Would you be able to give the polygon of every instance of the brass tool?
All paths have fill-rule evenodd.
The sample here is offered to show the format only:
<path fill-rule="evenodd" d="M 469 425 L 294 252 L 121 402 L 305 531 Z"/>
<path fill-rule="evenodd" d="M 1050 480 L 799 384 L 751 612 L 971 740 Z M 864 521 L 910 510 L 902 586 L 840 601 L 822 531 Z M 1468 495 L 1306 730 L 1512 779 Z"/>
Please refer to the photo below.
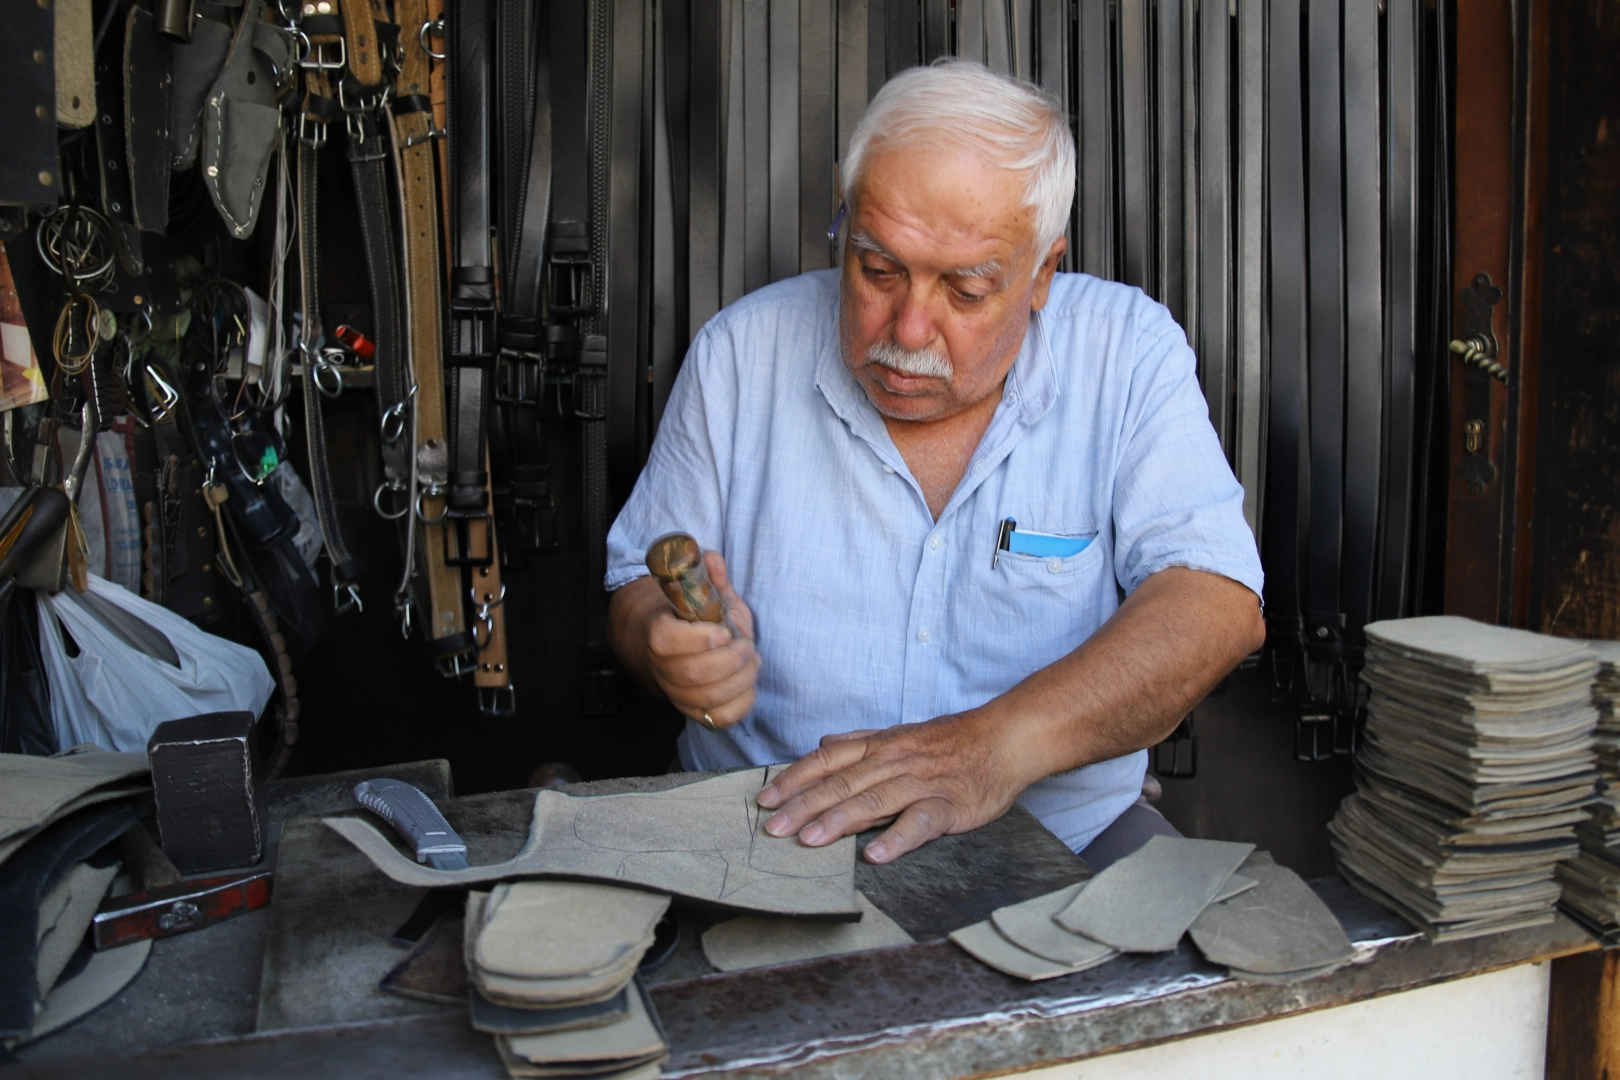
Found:
<path fill-rule="evenodd" d="M 646 565 L 681 618 L 691 622 L 701 621 L 725 625 L 734 638 L 741 636 L 708 573 L 699 544 L 688 534 L 676 532 L 659 537 L 650 544 L 646 556 Z"/>

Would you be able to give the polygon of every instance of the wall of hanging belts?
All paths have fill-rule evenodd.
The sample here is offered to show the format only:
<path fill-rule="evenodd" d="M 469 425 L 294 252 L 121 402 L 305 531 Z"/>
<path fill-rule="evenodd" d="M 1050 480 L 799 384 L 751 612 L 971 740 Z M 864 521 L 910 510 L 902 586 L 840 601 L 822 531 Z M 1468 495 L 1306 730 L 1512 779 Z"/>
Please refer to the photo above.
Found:
<path fill-rule="evenodd" d="M 1081 162 L 1065 267 L 1133 283 L 1170 306 L 1195 348 L 1212 421 L 1242 483 L 1267 567 L 1268 663 L 1278 695 L 1298 706 L 1300 756 L 1324 757 L 1354 744 L 1362 625 L 1421 604 L 1426 436 L 1446 281 L 1445 13 L 1409 0 L 380 0 L 63 0 L 18 13 L 14 52 L 0 57 L 19 85 L 0 110 L 1 317 L 24 332 L 5 339 L 6 485 L 24 490 L 17 505 L 65 491 L 82 511 L 38 548 L 0 555 L 0 578 L 50 592 L 91 570 L 262 654 L 279 678 L 271 761 L 285 762 L 299 716 L 293 664 L 361 604 L 384 605 L 445 676 L 470 681 L 486 714 L 514 710 L 502 578 L 557 547 L 560 528 L 584 538 L 586 715 L 617 708 L 601 581 L 607 523 L 637 476 L 690 337 L 720 308 L 767 282 L 836 263 L 837 162 L 868 100 L 892 73 L 953 54 L 1044 86 L 1072 115 Z M 372 511 L 394 523 L 398 554 L 352 550 L 335 494 L 330 410 L 357 395 L 368 403 Z M 580 447 L 583 499 L 558 515 L 546 433 L 563 432 Z M 387 596 L 361 592 L 367 558 L 401 567 Z M 36 632 L 24 605 L 8 605 L 6 648 Z M 334 193 L 355 211 L 335 256 L 329 205 Z M 103 550 L 64 537 L 97 529 Z M 101 477 L 91 514 L 83 477 Z"/>

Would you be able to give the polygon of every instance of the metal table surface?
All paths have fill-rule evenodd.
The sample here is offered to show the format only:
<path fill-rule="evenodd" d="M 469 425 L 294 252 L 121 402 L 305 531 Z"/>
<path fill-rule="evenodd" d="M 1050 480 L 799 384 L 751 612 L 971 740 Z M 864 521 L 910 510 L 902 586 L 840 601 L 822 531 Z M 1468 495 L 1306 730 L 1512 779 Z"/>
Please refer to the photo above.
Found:
<path fill-rule="evenodd" d="M 1001 821 L 963 836 L 945 838 L 884 868 L 858 863 L 857 886 L 919 940 L 915 945 L 731 974 L 712 974 L 695 940 L 716 912 L 686 909 L 678 954 L 653 979 L 652 995 L 673 1046 L 665 1077 L 689 1076 L 924 1077 L 979 1075 L 1054 1063 L 1352 1001 L 1592 948 L 1590 936 L 1562 917 L 1551 926 L 1442 945 L 1419 940 L 1405 923 L 1331 878 L 1312 883 L 1358 943 L 1383 943 L 1364 962 L 1292 987 L 1235 982 L 1185 942 L 1174 954 L 1128 955 L 1077 975 L 1032 984 L 996 973 L 938 938 L 1001 905 L 1051 890 L 1085 875 L 1085 864 L 1017 807 Z M 488 1036 L 472 1031 L 462 1009 L 394 998 L 374 990 L 379 968 L 400 955 L 380 940 L 420 893 L 392 883 L 348 845 L 312 820 L 289 824 L 274 908 L 201 933 L 156 942 L 147 970 L 115 1002 L 76 1026 L 22 1051 L 14 1077 L 81 1075 L 117 1056 L 120 1076 L 284 1076 L 501 1077 L 505 1074 Z M 523 840 L 533 793 L 506 792 L 445 801 L 446 815 L 466 836 L 474 864 L 506 858 Z M 307 781 L 299 813 L 330 813 L 355 778 Z M 575 785 L 578 794 L 668 787 L 696 777 L 670 776 Z"/>

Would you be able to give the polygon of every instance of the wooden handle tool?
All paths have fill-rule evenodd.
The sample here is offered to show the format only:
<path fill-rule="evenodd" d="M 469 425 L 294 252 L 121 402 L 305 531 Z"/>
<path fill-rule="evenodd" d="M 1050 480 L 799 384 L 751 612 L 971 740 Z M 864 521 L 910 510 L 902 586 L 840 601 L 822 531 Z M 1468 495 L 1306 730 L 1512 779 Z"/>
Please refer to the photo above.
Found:
<path fill-rule="evenodd" d="M 713 585 L 704 562 L 702 550 L 696 540 L 688 534 L 676 532 L 659 537 L 649 545 L 645 562 L 679 616 L 687 621 L 701 621 L 725 625 L 734 638 L 741 636 L 724 605 L 719 590 Z"/>

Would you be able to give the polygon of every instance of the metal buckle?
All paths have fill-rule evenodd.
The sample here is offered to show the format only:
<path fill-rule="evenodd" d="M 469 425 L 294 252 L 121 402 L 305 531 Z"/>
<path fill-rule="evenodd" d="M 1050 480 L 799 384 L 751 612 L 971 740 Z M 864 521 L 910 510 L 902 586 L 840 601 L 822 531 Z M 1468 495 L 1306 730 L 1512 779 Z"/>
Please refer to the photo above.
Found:
<path fill-rule="evenodd" d="M 1302 710 L 1296 718 L 1295 727 L 1295 759 L 1302 762 L 1321 762 L 1334 758 L 1333 745 L 1334 718 L 1331 714 L 1318 712 L 1306 712 Z"/>
<path fill-rule="evenodd" d="M 496 357 L 493 396 L 496 404 L 525 406 L 538 405 L 544 386 L 546 370 L 542 353 L 502 349 Z"/>
<path fill-rule="evenodd" d="M 447 567 L 480 569 L 492 565 L 494 560 L 492 545 L 487 532 L 483 553 L 479 556 L 468 555 L 470 534 L 469 523 L 474 519 L 490 520 L 488 513 L 455 513 L 447 511 L 445 517 L 449 525 L 444 534 L 444 560 Z M 450 539 L 455 536 L 457 554 L 451 551 Z"/>
<path fill-rule="evenodd" d="M 346 585 L 334 583 L 333 588 L 333 600 L 337 615 L 343 615 L 350 611 L 363 612 L 363 604 L 360 597 L 357 585 L 351 584 Z M 346 592 L 347 598 L 343 598 Z"/>
<path fill-rule="evenodd" d="M 1153 767 L 1156 775 L 1171 778 L 1194 778 L 1197 773 L 1197 738 L 1194 732 L 1194 713 L 1188 713 L 1171 734 L 1153 747 Z M 1187 749 L 1187 763 L 1182 765 L 1182 747 Z M 1168 750 L 1168 765 L 1164 756 Z"/>
<path fill-rule="evenodd" d="M 474 652 L 468 651 L 440 659 L 435 665 L 441 676 L 447 679 L 458 679 L 477 670 L 477 662 Z"/>
<path fill-rule="evenodd" d="M 504 687 L 478 687 L 479 711 L 485 715 L 492 716 L 509 716 L 515 714 L 515 687 L 508 685 Z"/>
<path fill-rule="evenodd" d="M 345 41 L 342 37 L 335 41 L 316 44 L 311 41 L 304 57 L 297 62 L 299 67 L 311 70 L 341 70 L 347 66 Z M 335 60 L 329 59 L 325 53 L 335 46 L 338 54 Z"/>
<path fill-rule="evenodd" d="M 306 112 L 299 115 L 299 121 L 298 138 L 301 143 L 314 149 L 318 149 L 324 146 L 326 141 L 326 122 L 319 119 Z"/>
<path fill-rule="evenodd" d="M 408 149 L 417 145 L 435 139 L 447 137 L 447 131 L 431 127 L 425 134 L 407 137 L 402 144 L 402 149 Z"/>

